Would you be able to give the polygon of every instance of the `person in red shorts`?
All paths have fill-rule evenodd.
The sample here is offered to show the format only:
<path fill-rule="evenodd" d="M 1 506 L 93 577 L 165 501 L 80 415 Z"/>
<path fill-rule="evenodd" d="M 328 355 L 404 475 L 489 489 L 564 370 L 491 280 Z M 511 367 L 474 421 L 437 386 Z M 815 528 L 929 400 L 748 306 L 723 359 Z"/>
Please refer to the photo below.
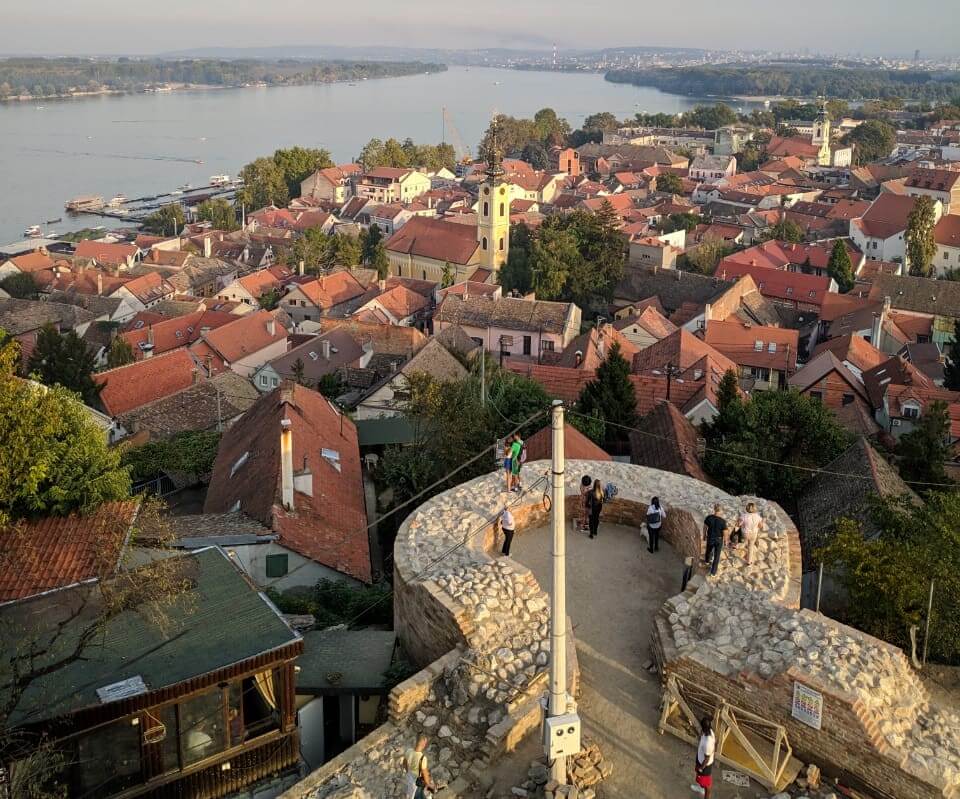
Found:
<path fill-rule="evenodd" d="M 712 728 L 712 723 L 710 717 L 702 717 L 701 722 L 701 735 L 697 752 L 695 771 L 697 783 L 690 788 L 706 798 L 710 799 L 712 788 L 712 771 L 715 755 L 716 738 Z"/>

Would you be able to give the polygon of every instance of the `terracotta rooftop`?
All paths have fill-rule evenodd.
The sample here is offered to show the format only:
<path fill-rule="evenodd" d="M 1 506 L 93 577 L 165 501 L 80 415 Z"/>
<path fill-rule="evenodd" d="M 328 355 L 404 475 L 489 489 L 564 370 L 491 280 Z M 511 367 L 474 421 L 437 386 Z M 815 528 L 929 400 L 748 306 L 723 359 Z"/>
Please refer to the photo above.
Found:
<path fill-rule="evenodd" d="M 564 442 L 564 456 L 568 459 L 611 461 L 611 456 L 572 425 L 565 423 L 563 432 Z M 552 456 L 552 430 L 549 424 L 525 440 L 528 461 L 543 460 L 549 460 Z"/>
<path fill-rule="evenodd" d="M 54 260 L 44 251 L 38 250 L 33 252 L 11 258 L 6 262 L 13 265 L 22 273 L 31 273 L 54 267 Z"/>
<path fill-rule="evenodd" d="M 117 569 L 139 507 L 139 500 L 106 502 L 89 514 L 74 513 L 68 516 L 44 518 L 32 521 L 23 521 L 3 531 L 4 545 L 0 560 L 0 602 L 19 599 L 82 582 L 112 576 Z"/>
<path fill-rule="evenodd" d="M 298 289 L 311 301 L 321 309 L 327 310 L 335 306 L 362 296 L 365 291 L 364 286 L 347 270 L 341 270 L 317 278 L 299 285 Z"/>
<path fill-rule="evenodd" d="M 467 327 L 490 327 L 523 331 L 557 333 L 563 333 L 572 304 L 568 303 L 525 299 L 510 297 L 491 298 L 486 296 L 465 298 L 455 294 L 448 294 L 439 305 L 433 319 L 445 324 L 455 324 Z"/>
<path fill-rule="evenodd" d="M 469 264 L 474 257 L 479 246 L 476 230 L 473 226 L 457 224 L 425 217 L 413 217 L 388 239 L 385 246 L 388 251 L 406 254 L 463 265 Z"/>
<path fill-rule="evenodd" d="M 886 360 L 890 357 L 879 350 L 861 336 L 854 334 L 849 334 L 821 342 L 814 350 L 811 357 L 815 357 L 824 351 L 829 350 L 842 362 L 848 362 L 863 372 L 873 368 Z"/>
<path fill-rule="evenodd" d="M 277 321 L 269 311 L 261 310 L 238 317 L 229 323 L 212 330 L 202 335 L 201 340 L 218 354 L 226 363 L 231 364 L 249 355 L 256 353 L 277 342 L 284 341 L 287 337 L 287 331 L 281 323 Z"/>
<path fill-rule="evenodd" d="M 866 236 L 881 239 L 887 239 L 905 230 L 907 225 L 907 220 L 917 198 L 909 196 L 886 192 L 880 194 L 860 219 L 853 220 L 852 224 L 857 225 Z"/>
<path fill-rule="evenodd" d="M 122 338 L 132 345 L 136 359 L 144 358 L 144 348 L 151 338 L 153 345 L 152 354 L 157 355 L 179 347 L 187 346 L 200 338 L 201 332 L 206 328 L 213 329 L 235 321 L 240 317 L 218 311 L 202 310 L 185 315 L 148 324 L 141 320 L 138 328 L 121 334 Z"/>
<path fill-rule="evenodd" d="M 94 379 L 101 387 L 99 399 L 106 413 L 113 417 L 189 387 L 201 370 L 187 349 L 178 349 L 171 352 L 92 375 Z"/>
<path fill-rule="evenodd" d="M 319 393 L 298 385 L 288 385 L 264 395 L 221 440 L 203 512 L 222 513 L 239 510 L 280 534 L 280 543 L 304 557 L 368 583 L 371 578 L 370 552 L 356 426 Z M 308 467 L 310 492 L 296 491 L 292 510 L 281 506 L 280 434 L 282 420 L 289 421 L 292 434 L 294 468 L 298 474 Z"/>
<path fill-rule="evenodd" d="M 706 326 L 704 340 L 735 363 L 741 365 L 776 369 L 791 374 L 795 371 L 799 345 L 799 331 L 787 328 L 756 325 L 734 321 L 720 321 L 710 320 Z"/>
<path fill-rule="evenodd" d="M 707 483 L 712 482 L 701 466 L 697 455 L 699 434 L 694 426 L 674 404 L 665 401 L 657 403 L 651 411 L 640 420 L 635 431 L 630 431 L 631 463 L 651 467 L 689 476 Z"/>
<path fill-rule="evenodd" d="M 708 343 L 698 338 L 686 330 L 681 328 L 663 339 L 642 350 L 633 357 L 633 369 L 635 373 L 662 371 L 669 366 L 685 371 L 693 367 L 703 359 L 708 357 L 720 368 L 721 373 L 730 370 L 736 371 L 735 363 Z"/>
<path fill-rule="evenodd" d="M 108 243 L 89 240 L 83 240 L 77 243 L 75 250 L 76 256 L 95 260 L 98 264 L 113 265 L 122 265 L 127 263 L 129 259 L 134 258 L 139 251 L 138 247 L 133 244 Z"/>
<path fill-rule="evenodd" d="M 867 393 L 861 381 L 830 351 L 826 350 L 812 359 L 789 379 L 789 386 L 803 392 L 832 372 L 837 374 L 864 400 L 868 399 Z"/>
<path fill-rule="evenodd" d="M 934 229 L 934 237 L 936 242 L 941 246 L 955 248 L 960 248 L 960 214 L 956 213 L 952 213 L 941 217 Z"/>
<path fill-rule="evenodd" d="M 721 278 L 728 279 L 749 275 L 754 279 L 761 294 L 772 298 L 816 306 L 820 306 L 825 296 L 829 293 L 831 278 L 827 276 L 819 277 L 798 272 L 793 272 L 746 264 L 721 262 L 717 269 L 717 273 Z"/>

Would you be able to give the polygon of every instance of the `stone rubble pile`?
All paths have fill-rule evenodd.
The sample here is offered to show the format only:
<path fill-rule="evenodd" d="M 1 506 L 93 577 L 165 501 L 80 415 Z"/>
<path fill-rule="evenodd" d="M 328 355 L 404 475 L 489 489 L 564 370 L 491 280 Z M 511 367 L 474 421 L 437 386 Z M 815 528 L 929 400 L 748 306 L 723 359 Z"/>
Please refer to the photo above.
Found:
<path fill-rule="evenodd" d="M 550 778 L 549 767 L 543 759 L 532 761 L 525 781 L 511 789 L 513 796 L 535 799 L 559 799 L 563 797 L 581 799 L 596 799 L 596 786 L 612 774 L 612 765 L 604 759 L 598 745 L 594 742 L 584 739 L 580 753 L 567 759 L 567 785 L 560 785 Z"/>

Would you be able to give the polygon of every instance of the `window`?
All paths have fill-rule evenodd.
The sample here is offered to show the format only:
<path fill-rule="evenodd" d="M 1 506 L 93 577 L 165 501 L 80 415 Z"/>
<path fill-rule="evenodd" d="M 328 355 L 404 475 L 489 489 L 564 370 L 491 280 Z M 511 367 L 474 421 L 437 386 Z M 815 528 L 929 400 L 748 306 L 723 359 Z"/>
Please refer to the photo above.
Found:
<path fill-rule="evenodd" d="M 249 455 L 249 451 L 243 453 L 233 465 L 231 471 L 231 477 L 247 462 Z"/>
<path fill-rule="evenodd" d="M 485 201 L 483 204 L 483 216 L 485 217 L 489 215 L 489 203 Z"/>
<path fill-rule="evenodd" d="M 226 735 L 223 702 L 223 694 L 221 690 L 215 690 L 185 701 L 179 705 L 180 721 L 180 742 L 183 767 L 187 766 L 223 751 L 226 747 Z"/>
<path fill-rule="evenodd" d="M 820 391 L 811 391 L 810 393 L 810 397 L 818 401 L 822 401 L 822 392 Z"/>
<path fill-rule="evenodd" d="M 811 290 L 808 292 L 808 296 L 812 298 L 813 298 L 816 296 L 816 292 L 815 290 Z"/>
<path fill-rule="evenodd" d="M 268 379 L 266 375 L 262 375 L 259 377 L 259 381 L 261 386 L 266 387 L 268 383 Z"/>
<path fill-rule="evenodd" d="M 555 344 L 553 340 L 541 340 L 541 349 L 544 351 L 553 352 L 554 350 Z"/>
<path fill-rule="evenodd" d="M 523 355 L 530 355 L 532 350 L 532 341 L 531 336 L 523 336 Z"/>
<path fill-rule="evenodd" d="M 949 252 L 945 250 L 943 252 L 943 259 L 945 260 L 949 260 Z"/>
<path fill-rule="evenodd" d="M 786 289 L 786 294 L 788 295 L 792 295 L 794 290 L 792 286 L 788 286 Z"/>
<path fill-rule="evenodd" d="M 81 735 L 77 741 L 77 773 L 80 790 L 77 794 L 106 796 L 118 792 L 141 782 L 140 733 L 139 718 L 124 718 Z"/>
<path fill-rule="evenodd" d="M 288 572 L 288 554 L 284 553 L 272 554 L 266 556 L 266 576 L 269 578 L 277 578 L 285 576 Z"/>
<path fill-rule="evenodd" d="M 762 340 L 755 340 L 754 346 L 754 350 L 760 353 L 763 349 L 763 344 Z"/>
<path fill-rule="evenodd" d="M 769 382 L 770 378 L 770 369 L 765 367 L 750 367 L 750 376 L 756 380 L 765 382 Z"/>
<path fill-rule="evenodd" d="M 842 399 L 842 403 L 844 406 L 854 403 L 854 394 L 844 393 Z"/>
<path fill-rule="evenodd" d="M 768 345 L 768 353 L 776 353 L 777 349 L 777 345 L 776 342 L 770 342 Z"/>
<path fill-rule="evenodd" d="M 275 378 L 271 378 L 271 387 L 277 387 L 278 385 L 278 378 L 274 377 Z"/>
<path fill-rule="evenodd" d="M 487 238 L 483 236 L 482 241 L 482 248 L 483 250 L 487 250 Z"/>
<path fill-rule="evenodd" d="M 501 202 L 499 206 L 499 214 L 502 218 L 505 214 L 505 204 Z"/>
<path fill-rule="evenodd" d="M 902 409 L 902 414 L 904 418 L 913 419 L 919 418 L 920 414 L 920 408 L 913 404 L 905 404 Z"/>
<path fill-rule="evenodd" d="M 504 250 L 504 239 L 502 236 L 499 240 L 499 250 L 502 251 Z"/>

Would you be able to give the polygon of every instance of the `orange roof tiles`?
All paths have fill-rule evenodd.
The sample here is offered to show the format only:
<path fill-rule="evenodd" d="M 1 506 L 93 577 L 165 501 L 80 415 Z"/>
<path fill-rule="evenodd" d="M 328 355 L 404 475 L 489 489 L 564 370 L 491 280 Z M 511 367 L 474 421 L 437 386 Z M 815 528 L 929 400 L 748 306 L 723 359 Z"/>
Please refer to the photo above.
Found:
<path fill-rule="evenodd" d="M 346 270 L 341 270 L 301 284 L 297 287 L 305 296 L 320 308 L 326 310 L 332 307 L 359 297 L 365 293 L 365 289 L 353 274 Z"/>
<path fill-rule="evenodd" d="M 287 339 L 287 330 L 273 316 L 270 311 L 260 310 L 243 316 L 203 334 L 201 341 L 212 349 L 227 363 L 233 363 L 245 357 L 256 353 L 275 343 Z"/>
<path fill-rule="evenodd" d="M 791 373 L 795 372 L 799 345 L 799 331 L 792 329 L 750 324 L 734 321 L 711 321 L 706 324 L 705 341 L 738 365 L 770 368 Z"/>
<path fill-rule="evenodd" d="M 112 265 L 122 265 L 133 259 L 139 251 L 138 247 L 133 244 L 106 243 L 89 240 L 84 240 L 77 243 L 75 250 L 75 256 L 92 259 L 101 264 Z"/>
<path fill-rule="evenodd" d="M 178 349 L 171 352 L 93 375 L 94 380 L 102 387 L 99 397 L 100 402 L 107 414 L 116 416 L 150 402 L 170 395 L 190 386 L 199 370 L 194 360 L 186 349 Z"/>
<path fill-rule="evenodd" d="M 153 348 L 152 352 L 157 355 L 179 347 L 187 346 L 199 338 L 204 327 L 213 329 L 237 320 L 238 317 L 228 313 L 208 310 L 203 310 L 170 319 L 162 317 L 158 320 L 121 334 L 122 338 L 132 346 L 137 359 L 142 359 L 144 353 L 142 347 L 152 338 Z"/>
<path fill-rule="evenodd" d="M 609 461 L 613 458 L 599 446 L 570 424 L 565 424 L 563 433 L 564 439 L 564 454 L 566 459 L 594 460 Z M 552 430 L 549 424 L 525 440 L 528 461 L 541 460 L 549 460 L 552 456 Z"/>
<path fill-rule="evenodd" d="M 822 351 L 830 351 L 841 361 L 850 363 L 858 368 L 862 373 L 888 360 L 889 356 L 877 349 L 863 337 L 853 334 L 848 334 L 840 337 L 821 342 L 814 350 L 811 357 L 815 359 Z"/>
<path fill-rule="evenodd" d="M 37 250 L 33 252 L 18 256 L 9 259 L 9 263 L 13 264 L 21 273 L 31 273 L 51 268 L 54 266 L 54 260 L 45 252 Z"/>
<path fill-rule="evenodd" d="M 476 230 L 473 226 L 456 224 L 424 217 L 415 217 L 411 219 L 386 242 L 385 246 L 388 251 L 406 254 L 464 265 L 470 263 L 479 248 Z"/>
<path fill-rule="evenodd" d="M 116 571 L 139 507 L 139 500 L 106 502 L 89 514 L 74 513 L 64 517 L 47 517 L 32 521 L 22 521 L 2 532 L 4 539 L 4 557 L 0 562 L 0 602 L 15 600 L 82 582 L 107 577 Z"/>

